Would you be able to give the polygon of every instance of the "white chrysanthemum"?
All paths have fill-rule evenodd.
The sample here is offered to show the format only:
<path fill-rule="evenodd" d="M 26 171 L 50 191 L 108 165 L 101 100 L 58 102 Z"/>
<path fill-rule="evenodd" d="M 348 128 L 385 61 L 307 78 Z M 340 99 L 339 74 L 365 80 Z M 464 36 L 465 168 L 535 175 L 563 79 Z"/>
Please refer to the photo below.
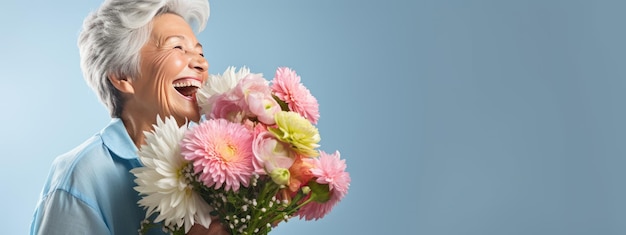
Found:
<path fill-rule="evenodd" d="M 206 114 L 211 112 L 215 100 L 210 98 L 216 95 L 222 94 L 227 92 L 234 88 L 241 79 L 250 74 L 250 70 L 245 66 L 236 71 L 236 67 L 230 66 L 225 70 L 223 74 L 212 75 L 211 74 L 209 78 L 197 92 L 197 97 L 198 103 L 202 113 Z"/>
<path fill-rule="evenodd" d="M 146 144 L 142 146 L 138 153 L 139 160 L 144 166 L 130 170 L 136 177 L 135 182 L 139 185 L 133 188 L 143 196 L 138 203 L 147 209 L 146 219 L 156 212 L 160 213 L 154 222 L 163 222 L 168 226 L 184 227 L 186 234 L 194 223 L 200 223 L 205 227 L 209 227 L 211 220 L 209 213 L 213 210 L 191 186 L 191 174 L 193 170 L 191 164 L 181 156 L 179 144 L 187 130 L 185 126 L 179 127 L 175 119 L 170 117 L 163 121 L 158 117 L 153 132 L 145 132 Z"/>

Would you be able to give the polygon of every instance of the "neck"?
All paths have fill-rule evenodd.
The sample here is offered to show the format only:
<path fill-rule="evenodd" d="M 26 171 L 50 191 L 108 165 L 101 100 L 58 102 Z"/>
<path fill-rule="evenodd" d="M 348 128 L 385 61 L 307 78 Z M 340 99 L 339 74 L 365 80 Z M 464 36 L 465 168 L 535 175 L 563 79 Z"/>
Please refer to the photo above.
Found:
<path fill-rule="evenodd" d="M 131 114 L 127 112 L 123 112 L 120 118 L 123 122 L 128 134 L 133 141 L 135 145 L 138 149 L 144 144 L 145 144 L 145 140 L 144 131 L 152 131 L 152 125 L 155 120 L 147 120 L 143 115 L 137 115 Z M 152 117 L 154 119 L 157 117 Z"/>

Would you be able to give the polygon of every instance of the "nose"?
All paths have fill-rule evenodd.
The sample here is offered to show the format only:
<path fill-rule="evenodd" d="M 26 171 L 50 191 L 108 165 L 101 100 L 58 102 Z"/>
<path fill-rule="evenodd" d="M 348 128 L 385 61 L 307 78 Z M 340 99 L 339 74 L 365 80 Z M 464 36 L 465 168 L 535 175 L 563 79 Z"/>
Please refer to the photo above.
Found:
<path fill-rule="evenodd" d="M 190 58 L 189 66 L 190 68 L 199 72 L 203 72 L 208 71 L 208 69 L 209 65 L 207 60 L 199 53 L 190 52 L 191 56 L 190 54 L 191 60 Z"/>

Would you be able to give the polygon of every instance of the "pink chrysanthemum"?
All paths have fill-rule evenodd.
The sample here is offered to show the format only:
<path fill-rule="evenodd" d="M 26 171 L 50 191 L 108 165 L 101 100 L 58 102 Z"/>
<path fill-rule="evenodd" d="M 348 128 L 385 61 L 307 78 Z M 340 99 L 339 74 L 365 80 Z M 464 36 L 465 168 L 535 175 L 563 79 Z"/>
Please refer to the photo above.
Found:
<path fill-rule="evenodd" d="M 252 144 L 253 136 L 251 131 L 241 124 L 229 122 L 224 119 L 212 119 L 201 123 L 190 131 L 186 135 L 181 144 L 181 152 L 185 159 L 192 161 L 195 173 L 199 175 L 199 179 L 208 187 L 220 188 L 224 185 L 225 190 L 239 191 L 240 186 L 248 187 L 254 169 L 252 164 L 253 160 Z"/>
<path fill-rule="evenodd" d="M 301 82 L 300 76 L 297 75 L 295 71 L 285 67 L 277 68 L 276 74 L 272 83 L 272 90 L 275 96 L 286 103 L 290 110 L 298 113 L 313 123 L 316 124 L 319 118 L 319 105 L 315 97 L 310 92 Z"/>
<path fill-rule="evenodd" d="M 347 194 L 351 179 L 350 178 L 349 173 L 345 171 L 346 167 L 345 159 L 340 159 L 340 154 L 338 150 L 333 154 L 328 154 L 323 151 L 320 151 L 320 157 L 311 159 L 315 166 L 311 170 L 311 172 L 315 178 L 317 178 L 316 182 L 320 184 L 328 184 L 331 191 L 337 191 L 343 195 Z"/>
<path fill-rule="evenodd" d="M 306 220 L 319 219 L 328 214 L 331 210 L 347 193 L 351 180 L 348 172 L 345 171 L 346 167 L 345 160 L 340 160 L 340 154 L 337 150 L 334 154 L 328 154 L 320 150 L 320 156 L 316 158 L 305 159 L 314 165 L 311 170 L 311 172 L 317 183 L 329 185 L 330 194 L 330 198 L 327 202 L 321 203 L 313 201 L 301 208 L 297 214 Z"/>

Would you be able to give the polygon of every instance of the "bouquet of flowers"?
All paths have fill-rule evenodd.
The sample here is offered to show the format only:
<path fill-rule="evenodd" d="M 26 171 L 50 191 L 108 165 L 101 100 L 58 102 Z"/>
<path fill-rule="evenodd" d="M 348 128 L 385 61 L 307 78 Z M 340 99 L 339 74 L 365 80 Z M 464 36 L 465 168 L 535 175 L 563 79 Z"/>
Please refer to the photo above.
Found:
<path fill-rule="evenodd" d="M 173 117 L 159 118 L 152 132 L 146 133 L 146 144 L 141 147 L 138 154 L 143 166 L 130 171 L 136 176 L 136 189 L 142 197 L 138 203 L 147 209 L 141 233 L 153 226 L 162 225 L 163 229 L 174 234 L 185 234 L 196 222 L 208 228 L 212 218 L 218 217 L 231 234 L 267 234 L 282 221 L 298 216 L 307 220 L 316 220 L 325 216 L 347 194 L 351 176 L 345 171 L 346 165 L 338 151 L 330 154 L 319 150 L 320 134 L 315 126 L 319 117 L 318 101 L 300 81 L 300 77 L 290 68 L 278 68 L 274 78 L 270 83 L 260 74 L 250 73 L 249 69 L 229 67 L 222 75 L 212 75 L 199 91 L 197 97 L 204 120 L 179 127 Z"/>

